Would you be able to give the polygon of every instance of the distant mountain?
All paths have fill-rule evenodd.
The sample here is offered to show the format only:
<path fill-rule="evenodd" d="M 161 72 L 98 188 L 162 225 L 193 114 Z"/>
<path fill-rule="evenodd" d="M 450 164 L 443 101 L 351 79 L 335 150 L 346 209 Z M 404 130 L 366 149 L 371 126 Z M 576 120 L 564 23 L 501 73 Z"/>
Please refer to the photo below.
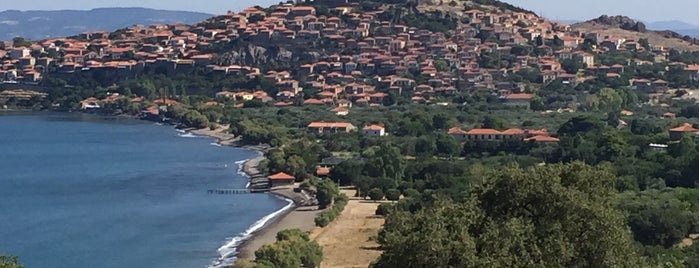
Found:
<path fill-rule="evenodd" d="M 670 30 L 678 33 L 683 35 L 687 35 L 695 38 L 699 37 L 699 26 L 691 24 L 681 21 L 673 20 L 668 21 L 646 22 L 647 29 L 658 30 Z"/>
<path fill-rule="evenodd" d="M 69 36 L 78 34 L 86 31 L 103 30 L 110 31 L 138 24 L 149 25 L 163 23 L 175 23 L 179 22 L 189 24 L 195 23 L 207 19 L 213 15 L 204 13 L 184 11 L 171 11 L 142 8 L 98 8 L 90 10 L 30 11 L 9 10 L 0 12 L 0 40 L 10 40 L 15 37 L 22 37 L 33 40 L 39 40 L 51 37 Z"/>

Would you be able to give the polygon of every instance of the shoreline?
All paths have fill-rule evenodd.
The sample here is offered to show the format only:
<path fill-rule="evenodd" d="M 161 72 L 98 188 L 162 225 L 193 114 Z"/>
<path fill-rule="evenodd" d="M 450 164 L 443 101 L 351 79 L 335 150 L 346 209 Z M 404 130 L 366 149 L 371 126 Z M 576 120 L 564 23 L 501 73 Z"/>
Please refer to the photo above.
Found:
<path fill-rule="evenodd" d="M 285 229 L 296 228 L 309 232 L 315 228 L 315 216 L 321 211 L 300 206 L 307 199 L 305 195 L 293 191 L 293 186 L 273 189 L 268 193 L 290 203 L 280 209 L 251 224 L 248 229 L 232 238 L 219 248 L 219 253 L 229 245 L 228 249 L 231 249 L 216 260 L 212 267 L 227 267 L 231 265 L 238 259 L 255 259 L 254 252 L 265 244 L 275 243 L 277 232 Z M 218 145 L 247 149 L 257 152 L 258 156 L 247 159 L 241 164 L 238 172 L 247 177 L 248 182 L 246 188 L 252 183 L 252 179 L 264 175 L 259 169 L 260 163 L 266 159 L 263 153 L 271 149 L 268 145 L 242 145 L 240 136 L 235 136 L 227 132 L 228 126 L 222 126 L 213 130 L 207 128 L 203 129 L 187 128 L 181 130 L 195 135 L 211 137 L 217 140 Z M 262 224 L 260 227 L 255 225 Z"/>

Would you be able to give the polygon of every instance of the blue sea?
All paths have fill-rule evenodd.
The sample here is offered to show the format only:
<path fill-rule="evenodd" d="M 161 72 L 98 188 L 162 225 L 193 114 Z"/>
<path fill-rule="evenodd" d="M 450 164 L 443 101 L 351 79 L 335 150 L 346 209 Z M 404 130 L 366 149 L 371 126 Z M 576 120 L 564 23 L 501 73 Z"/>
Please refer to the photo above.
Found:
<path fill-rule="evenodd" d="M 0 252 L 16 255 L 27 268 L 89 268 L 160 267 L 177 268 L 208 267 L 223 259 L 221 255 L 231 256 L 236 244 L 271 218 L 272 214 L 288 206 L 288 201 L 266 194 L 222 195 L 208 194 L 206 190 L 220 188 L 244 188 L 248 180 L 238 171 L 242 161 L 256 156 L 257 152 L 237 148 L 216 146 L 215 140 L 176 131 L 173 127 L 125 118 L 110 118 L 74 113 L 48 113 L 36 114 L 0 113 Z"/>

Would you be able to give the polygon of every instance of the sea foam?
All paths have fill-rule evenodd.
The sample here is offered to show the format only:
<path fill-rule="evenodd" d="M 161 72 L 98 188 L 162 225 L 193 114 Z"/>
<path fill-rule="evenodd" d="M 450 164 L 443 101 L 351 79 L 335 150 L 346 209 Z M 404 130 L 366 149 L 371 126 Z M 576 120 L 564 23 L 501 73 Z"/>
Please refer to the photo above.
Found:
<path fill-rule="evenodd" d="M 251 237 L 255 232 L 263 228 L 267 223 L 290 209 L 292 209 L 294 204 L 292 200 L 276 196 L 288 202 L 286 206 L 264 217 L 253 224 L 246 230 L 237 236 L 230 239 L 222 246 L 218 250 L 219 254 L 221 257 L 212 264 L 211 268 L 225 267 L 234 264 L 237 259 L 236 254 L 238 253 L 237 249 L 240 244 Z"/>
<path fill-rule="evenodd" d="M 179 137 L 190 138 L 194 138 L 201 137 L 188 132 L 187 132 L 185 133 L 178 134 Z"/>
<path fill-rule="evenodd" d="M 270 221 L 289 210 L 293 208 L 294 204 L 292 200 L 275 195 L 274 196 L 288 202 L 288 204 L 282 208 L 264 217 L 253 224 L 246 230 L 235 237 L 231 238 L 222 246 L 218 250 L 220 257 L 209 268 L 217 268 L 226 267 L 234 264 L 237 259 L 236 255 L 238 252 L 238 246 L 252 236 L 252 234 L 261 229 Z M 244 177 L 249 178 L 249 176 L 243 172 L 243 164 L 250 159 L 248 159 L 235 162 L 238 166 L 237 173 Z M 246 188 L 248 188 L 250 184 L 249 179 Z"/>

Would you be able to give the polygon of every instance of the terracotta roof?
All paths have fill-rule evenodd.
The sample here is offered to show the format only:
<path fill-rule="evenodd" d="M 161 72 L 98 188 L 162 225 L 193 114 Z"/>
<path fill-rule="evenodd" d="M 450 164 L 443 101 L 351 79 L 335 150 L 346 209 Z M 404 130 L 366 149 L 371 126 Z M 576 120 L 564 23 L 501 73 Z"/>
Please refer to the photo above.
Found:
<path fill-rule="evenodd" d="M 500 135 L 503 133 L 499 131 L 494 129 L 472 129 L 468 131 L 467 134 L 472 135 Z"/>
<path fill-rule="evenodd" d="M 330 168 L 323 168 L 321 167 L 316 169 L 316 175 L 319 176 L 326 176 L 330 174 Z"/>
<path fill-rule="evenodd" d="M 524 134 L 524 130 L 516 128 L 510 128 L 512 129 L 508 129 L 502 132 L 502 134 L 507 135 L 522 135 Z"/>
<path fill-rule="evenodd" d="M 449 129 L 448 134 L 452 135 L 457 134 L 467 134 L 467 132 L 458 127 L 454 127 Z"/>
<path fill-rule="evenodd" d="M 308 126 L 308 128 L 350 128 L 354 127 L 351 123 L 341 122 L 311 122 Z"/>
<path fill-rule="evenodd" d="M 325 103 L 322 100 L 316 99 L 311 98 L 304 101 L 304 104 L 309 105 L 321 105 Z"/>
<path fill-rule="evenodd" d="M 671 129 L 670 130 L 670 131 L 675 132 L 695 132 L 699 131 L 699 129 L 695 129 L 692 125 L 688 123 L 684 123 L 684 124 L 675 128 Z"/>
<path fill-rule="evenodd" d="M 505 97 L 506 100 L 527 100 L 532 99 L 533 95 L 534 94 L 520 93 L 516 93 L 514 94 L 510 94 L 506 96 Z"/>
<path fill-rule="evenodd" d="M 527 139 L 524 140 L 526 141 L 545 142 L 557 142 L 561 141 L 557 138 L 549 136 L 543 135 L 538 135 Z"/>
<path fill-rule="evenodd" d="M 290 175 L 283 172 L 281 172 L 268 176 L 268 179 L 273 180 L 295 180 L 295 177 Z"/>
<path fill-rule="evenodd" d="M 375 130 L 377 131 L 386 129 L 382 126 L 376 125 L 368 125 L 370 126 L 366 126 L 362 129 L 365 130 Z"/>

